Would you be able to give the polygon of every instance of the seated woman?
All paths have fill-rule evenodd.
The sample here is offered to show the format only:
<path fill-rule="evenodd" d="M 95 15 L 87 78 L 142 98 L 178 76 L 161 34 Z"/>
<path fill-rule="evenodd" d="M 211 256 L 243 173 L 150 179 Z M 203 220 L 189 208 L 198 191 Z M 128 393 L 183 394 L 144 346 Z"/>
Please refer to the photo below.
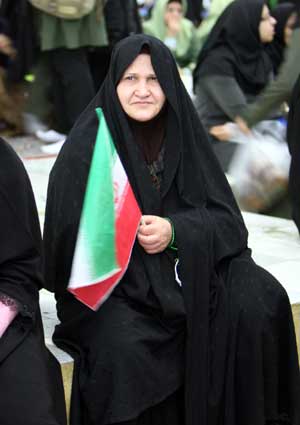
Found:
<path fill-rule="evenodd" d="M 287 185 L 289 163 L 290 159 L 285 141 L 285 126 L 277 120 L 259 123 L 251 140 L 251 146 L 248 138 L 234 125 L 225 126 L 226 135 L 222 126 L 229 121 L 233 121 L 237 115 L 242 114 L 247 105 L 254 101 L 273 76 L 273 65 L 270 57 L 267 53 L 266 46 L 273 41 L 276 20 L 271 16 L 267 7 L 261 0 L 256 0 L 250 3 L 246 0 L 235 0 L 221 15 L 200 54 L 194 75 L 195 101 L 199 115 L 205 127 L 210 134 L 214 149 L 223 168 L 232 178 L 235 195 L 241 207 L 247 210 L 262 212 L 268 212 L 285 197 Z M 230 140 L 225 144 L 219 140 Z M 244 143 L 238 147 L 237 143 Z"/>
<path fill-rule="evenodd" d="M 0 253 L 0 410 L 0 423 L 4 425 L 61 425 L 65 424 L 65 416 L 64 397 L 59 365 L 46 349 L 45 345 L 39 305 L 38 291 L 42 284 L 41 261 L 41 243 L 40 228 L 34 198 L 29 180 L 21 161 L 13 150 L 4 140 L 0 138 L 0 219 L 1 236 Z"/>
<path fill-rule="evenodd" d="M 212 151 L 193 105 L 182 83 L 172 54 L 162 42 L 150 36 L 134 35 L 115 45 L 107 78 L 99 92 L 73 128 L 51 172 L 49 183 L 44 231 L 46 287 L 55 292 L 60 325 L 55 329 L 54 342 L 75 357 L 75 367 L 71 413 L 71 424 L 92 425 L 119 424 L 188 425 L 211 424 L 238 425 L 299 423 L 299 369 L 290 304 L 284 289 L 270 274 L 256 265 L 247 246 L 247 230 L 226 179 Z M 93 311 L 67 291 L 84 197 L 98 128 L 96 108 L 102 108 L 114 145 L 123 165 L 142 215 L 126 273 L 99 310 Z M 93 192 L 98 199 L 102 199 L 109 187 L 97 185 Z M 105 143 L 106 138 L 99 138 L 96 143 Z M 103 226 L 103 217 L 99 216 L 99 226 Z"/>
<path fill-rule="evenodd" d="M 166 44 L 172 52 L 179 66 L 182 68 L 186 67 L 195 61 L 199 52 L 195 35 L 195 28 L 191 21 L 184 17 L 187 8 L 187 4 L 186 0 L 157 0 L 152 10 L 151 18 L 143 23 L 143 29 L 144 33 L 158 38 Z"/>
<path fill-rule="evenodd" d="M 213 127 L 231 121 L 253 100 L 269 81 L 272 74 L 272 64 L 264 45 L 273 41 L 276 20 L 270 16 L 268 8 L 264 4 L 262 0 L 256 0 L 249 3 L 247 0 L 234 0 L 225 10 L 219 18 L 208 38 L 198 58 L 194 74 L 195 105 L 202 122 L 208 132 Z M 216 139 L 212 139 L 218 157 L 223 154 L 224 145 L 219 144 Z M 225 157 L 224 169 L 228 165 Z M 224 159 L 220 156 L 221 164 Z"/>

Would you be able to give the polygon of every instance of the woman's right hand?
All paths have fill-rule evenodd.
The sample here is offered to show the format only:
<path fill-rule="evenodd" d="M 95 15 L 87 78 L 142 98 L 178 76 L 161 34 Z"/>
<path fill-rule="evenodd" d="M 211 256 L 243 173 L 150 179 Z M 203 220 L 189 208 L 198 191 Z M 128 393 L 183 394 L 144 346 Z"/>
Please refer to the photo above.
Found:
<path fill-rule="evenodd" d="M 140 244 L 148 254 L 154 254 L 159 253 L 165 250 L 169 244 L 171 240 L 172 236 L 172 226 L 169 220 L 158 216 L 150 215 L 143 215 L 140 226 L 138 230 L 137 237 Z"/>

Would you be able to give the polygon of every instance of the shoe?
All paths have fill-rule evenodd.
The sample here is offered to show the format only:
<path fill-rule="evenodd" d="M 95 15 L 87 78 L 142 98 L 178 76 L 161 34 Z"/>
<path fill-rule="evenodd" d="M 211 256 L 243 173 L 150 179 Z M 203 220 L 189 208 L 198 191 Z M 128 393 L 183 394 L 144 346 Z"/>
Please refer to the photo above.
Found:
<path fill-rule="evenodd" d="M 45 131 L 39 130 L 35 132 L 36 137 L 40 140 L 45 143 L 55 143 L 66 139 L 66 135 L 55 131 L 56 130 L 49 130 Z"/>
<path fill-rule="evenodd" d="M 45 146 L 41 146 L 41 150 L 45 153 L 50 154 L 58 154 L 63 145 L 65 141 L 66 140 L 61 140 L 59 141 Z"/>
<path fill-rule="evenodd" d="M 24 133 L 30 135 L 34 135 L 38 131 L 46 131 L 48 128 L 38 117 L 33 114 L 29 113 L 23 113 L 23 125 Z"/>

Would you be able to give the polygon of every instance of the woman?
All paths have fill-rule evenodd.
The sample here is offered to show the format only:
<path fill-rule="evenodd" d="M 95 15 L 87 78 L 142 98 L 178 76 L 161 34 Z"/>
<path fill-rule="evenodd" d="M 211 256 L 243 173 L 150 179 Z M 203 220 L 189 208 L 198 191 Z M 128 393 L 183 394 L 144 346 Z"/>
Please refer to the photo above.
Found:
<path fill-rule="evenodd" d="M 46 261 L 45 272 L 47 288 L 56 293 L 58 314 L 61 321 L 54 334 L 54 342 L 74 356 L 76 369 L 73 385 L 71 424 L 97 425 L 112 424 L 227 424 L 265 424 L 267 420 L 274 424 L 284 417 L 290 423 L 298 423 L 299 374 L 293 327 L 288 299 L 282 287 L 265 271 L 255 265 L 247 248 L 247 231 L 226 180 L 212 152 L 191 101 L 181 81 L 172 54 L 162 42 L 150 36 L 136 35 L 123 40 L 115 46 L 108 75 L 100 91 L 73 128 L 51 172 L 49 184 L 44 233 Z M 126 273 L 107 301 L 95 313 L 79 302 L 67 290 L 81 210 L 98 125 L 95 107 L 102 108 L 116 147 L 143 215 Z M 179 257 L 179 278 L 175 276 L 174 263 Z"/>
<path fill-rule="evenodd" d="M 272 11 L 272 15 L 276 21 L 276 29 L 274 38 L 272 42 L 267 47 L 268 54 L 270 55 L 272 62 L 274 74 L 277 75 L 279 68 L 283 61 L 285 48 L 290 44 L 290 40 L 295 26 L 296 26 L 298 18 L 297 10 L 296 6 L 292 3 L 283 3 L 275 7 Z"/>
<path fill-rule="evenodd" d="M 42 285 L 41 262 L 41 243 L 40 228 L 34 199 L 29 179 L 21 162 L 14 150 L 1 138 L 0 149 L 1 166 L 0 171 L 0 219 L 1 234 L 0 257 L 0 412 L 0 423 L 4 425 L 15 425 L 19 424 L 34 425 L 60 425 L 65 424 L 64 396 L 59 366 L 54 358 L 47 351 L 45 346 L 38 297 L 38 290 Z"/>
<path fill-rule="evenodd" d="M 265 86 L 269 80 L 272 73 L 272 63 L 265 49 L 265 45 L 273 40 L 274 34 L 275 19 L 270 16 L 268 8 L 264 4 L 262 0 L 256 0 L 249 2 L 245 0 L 236 0 L 226 8 L 216 23 L 199 56 L 194 74 L 194 88 L 196 97 L 195 102 L 197 110 L 204 126 L 208 131 L 213 127 L 233 120 L 246 107 L 247 103 L 253 101 L 258 94 Z M 227 153 L 222 150 L 232 150 L 230 145 L 221 145 L 213 139 L 217 154 L 223 162 L 222 155 Z M 227 158 L 223 167 L 226 168 Z"/>
<path fill-rule="evenodd" d="M 191 21 L 190 21 L 184 17 L 187 9 L 187 4 L 186 0 L 157 0 L 153 8 L 150 19 L 144 22 L 143 27 L 145 34 L 151 35 L 156 37 L 163 41 L 170 49 L 173 53 L 178 65 L 183 68 L 196 61 L 198 52 L 197 43 L 195 37 L 195 29 Z"/>

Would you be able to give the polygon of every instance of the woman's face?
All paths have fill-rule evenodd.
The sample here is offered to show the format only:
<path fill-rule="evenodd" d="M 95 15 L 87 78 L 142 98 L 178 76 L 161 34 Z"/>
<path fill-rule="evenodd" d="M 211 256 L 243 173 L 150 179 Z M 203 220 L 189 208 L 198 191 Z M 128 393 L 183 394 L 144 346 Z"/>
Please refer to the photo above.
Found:
<path fill-rule="evenodd" d="M 183 8 L 181 3 L 174 1 L 176 2 L 171 2 L 166 5 L 165 14 L 165 20 L 172 19 L 172 18 L 177 19 L 181 19 L 183 15 Z"/>
<path fill-rule="evenodd" d="M 261 20 L 259 26 L 259 31 L 260 41 L 263 43 L 268 43 L 272 42 L 273 39 L 275 34 L 275 28 L 276 20 L 270 14 L 268 7 L 264 4 L 262 11 Z"/>
<path fill-rule="evenodd" d="M 284 31 L 284 41 L 287 46 L 289 44 L 293 31 L 295 23 L 296 25 L 297 16 L 296 12 L 295 12 L 291 14 L 291 15 L 288 19 L 285 26 Z"/>
<path fill-rule="evenodd" d="M 137 121 L 144 122 L 151 120 L 160 112 L 165 102 L 165 96 L 159 83 L 152 66 L 150 55 L 142 53 L 138 55 L 136 59 L 132 63 L 126 70 L 117 86 L 117 94 L 122 107 L 126 114 L 131 118 Z"/>

